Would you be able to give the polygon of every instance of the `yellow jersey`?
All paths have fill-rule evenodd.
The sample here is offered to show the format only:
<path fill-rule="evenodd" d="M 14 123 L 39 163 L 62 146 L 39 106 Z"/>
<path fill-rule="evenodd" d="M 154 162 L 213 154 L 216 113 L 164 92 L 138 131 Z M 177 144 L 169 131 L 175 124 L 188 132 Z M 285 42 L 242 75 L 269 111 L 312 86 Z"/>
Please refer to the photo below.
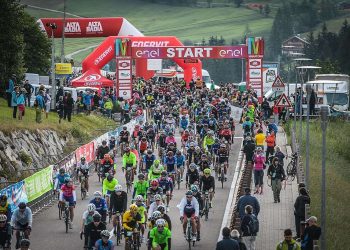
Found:
<path fill-rule="evenodd" d="M 134 216 L 131 215 L 130 210 L 129 210 L 125 212 L 123 216 L 123 225 L 124 229 L 128 231 L 132 231 L 136 227 L 138 223 L 142 223 L 142 216 L 138 213 Z"/>
<path fill-rule="evenodd" d="M 263 146 L 265 141 L 265 135 L 262 133 L 257 134 L 255 137 L 257 147 L 258 146 Z"/>

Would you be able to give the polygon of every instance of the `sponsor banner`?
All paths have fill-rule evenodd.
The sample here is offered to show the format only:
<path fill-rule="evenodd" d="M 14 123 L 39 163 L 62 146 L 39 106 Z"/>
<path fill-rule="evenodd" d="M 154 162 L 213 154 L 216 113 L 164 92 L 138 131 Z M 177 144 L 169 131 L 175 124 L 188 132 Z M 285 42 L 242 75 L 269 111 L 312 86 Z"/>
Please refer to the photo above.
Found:
<path fill-rule="evenodd" d="M 20 182 L 13 184 L 0 191 L 0 195 L 6 195 L 8 198 L 8 202 L 12 212 L 17 206 L 20 202 L 28 202 L 28 199 L 25 188 L 24 181 L 20 181 Z"/>
<path fill-rule="evenodd" d="M 262 66 L 262 59 L 260 58 L 251 58 L 253 59 L 249 59 L 249 67 L 252 69 L 260 69 Z"/>
<path fill-rule="evenodd" d="M 122 97 L 125 99 L 131 99 L 132 95 L 132 61 L 130 57 L 116 57 L 116 62 L 117 66 L 116 71 L 117 93 L 118 97 Z"/>
<path fill-rule="evenodd" d="M 175 59 L 184 58 L 182 59 L 191 58 L 199 58 L 197 59 L 206 58 L 218 59 L 233 58 L 246 58 L 247 54 L 247 46 L 188 46 L 166 47 L 132 47 L 132 57 L 135 58 L 160 59 Z"/>
<path fill-rule="evenodd" d="M 264 92 L 266 92 L 270 89 L 271 89 L 273 83 L 278 75 L 278 71 L 279 65 L 278 63 L 263 63 L 263 80 Z"/>
<path fill-rule="evenodd" d="M 262 74 L 261 73 L 261 68 L 252 68 L 254 69 L 249 69 L 249 75 L 250 79 L 257 78 L 257 79 L 261 79 Z"/>
<path fill-rule="evenodd" d="M 56 74 L 60 74 L 65 75 L 72 74 L 72 64 L 70 63 L 56 63 L 55 66 L 55 72 Z"/>
<path fill-rule="evenodd" d="M 123 18 L 119 17 L 114 17 L 110 18 L 66 18 L 64 28 L 64 36 L 67 38 L 90 37 L 105 37 L 118 35 L 121 28 L 123 22 Z M 53 36 L 52 35 L 52 30 L 49 24 L 54 22 L 58 28 L 53 30 L 53 34 L 56 39 L 62 37 L 63 25 L 63 18 L 42 18 L 38 20 L 38 22 L 42 30 L 46 32 L 49 37 Z"/>
<path fill-rule="evenodd" d="M 132 94 L 130 93 L 132 92 L 129 88 L 128 90 L 120 89 L 119 89 L 118 93 L 118 97 L 123 97 L 121 98 L 128 100 L 126 99 L 131 99 Z"/>
<path fill-rule="evenodd" d="M 102 141 L 104 141 L 104 140 L 108 142 L 109 139 L 108 132 L 104 134 L 94 140 L 93 139 L 93 143 L 96 150 L 100 145 L 102 145 Z"/>
<path fill-rule="evenodd" d="M 68 155 L 63 159 L 61 161 L 57 163 L 57 169 L 64 168 L 68 174 L 69 172 L 71 176 L 74 172 L 74 171 L 76 164 L 76 157 L 75 152 L 72 152 L 72 153 Z"/>
<path fill-rule="evenodd" d="M 81 158 L 81 157 L 85 157 L 86 158 L 86 162 L 88 163 L 92 162 L 95 158 L 94 143 L 92 142 L 89 143 L 84 145 L 78 148 L 75 152 L 76 158 L 78 162 Z"/>
<path fill-rule="evenodd" d="M 53 173 L 53 168 L 54 167 L 50 166 L 46 168 L 41 170 L 42 171 L 37 172 L 31 176 L 24 179 L 26 192 L 28 198 L 28 202 L 30 202 L 38 198 L 42 195 L 51 190 L 53 186 L 53 181 L 52 177 Z"/>

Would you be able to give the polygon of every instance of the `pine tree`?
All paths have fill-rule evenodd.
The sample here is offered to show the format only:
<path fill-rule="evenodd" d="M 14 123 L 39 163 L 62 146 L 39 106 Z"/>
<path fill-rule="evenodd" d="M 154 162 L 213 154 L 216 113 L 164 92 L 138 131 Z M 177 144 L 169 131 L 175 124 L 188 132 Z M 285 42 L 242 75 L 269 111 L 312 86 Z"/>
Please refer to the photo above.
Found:
<path fill-rule="evenodd" d="M 271 11 L 271 9 L 269 5 L 270 4 L 266 4 L 264 7 L 264 8 L 263 12 L 265 17 L 268 17 Z"/>

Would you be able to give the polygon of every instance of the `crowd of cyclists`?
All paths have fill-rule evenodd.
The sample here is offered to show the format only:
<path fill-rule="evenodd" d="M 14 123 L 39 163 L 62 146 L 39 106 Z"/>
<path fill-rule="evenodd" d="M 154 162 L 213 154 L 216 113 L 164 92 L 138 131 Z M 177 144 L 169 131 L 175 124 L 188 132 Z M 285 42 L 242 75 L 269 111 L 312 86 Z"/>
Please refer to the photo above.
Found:
<path fill-rule="evenodd" d="M 147 122 L 140 122 L 130 132 L 125 125 L 117 137 L 112 137 L 107 141 L 103 141 L 96 151 L 95 171 L 93 171 L 83 156 L 75 168 L 79 180 L 84 180 L 81 187 L 89 197 L 89 177 L 96 171 L 102 184 L 101 191 L 95 191 L 83 215 L 81 225 L 81 237 L 84 237 L 84 249 L 114 249 L 111 232 L 117 239 L 118 245 L 123 237 L 125 241 L 125 249 L 138 249 L 141 243 L 147 243 L 149 249 L 171 249 L 172 220 L 179 219 L 183 224 L 183 233 L 188 242 L 200 241 L 201 216 L 208 215 L 208 210 L 213 206 L 216 184 L 226 182 L 229 165 L 229 155 L 234 141 L 235 123 L 231 115 L 231 101 L 243 102 L 249 96 L 243 96 L 230 84 L 215 90 L 210 90 L 198 79 L 193 89 L 187 89 L 183 81 L 172 81 L 162 83 L 137 79 L 134 83 L 133 98 L 124 104 L 122 116 L 128 116 L 140 108 L 146 110 Z M 74 211 L 77 201 L 76 184 L 69 174 L 62 167 L 55 178 L 54 190 L 58 191 L 59 203 L 69 205 L 69 227 L 73 228 Z M 184 196 L 178 205 L 180 218 L 170 218 L 168 214 L 174 192 L 182 192 L 180 185 L 186 188 Z M 31 227 L 31 214 L 24 203 L 14 213 L 26 213 L 28 221 L 22 222 L 24 215 L 17 215 L 26 232 L 25 238 L 28 238 Z M 126 185 L 122 186 L 115 176 L 118 171 L 123 171 Z M 110 233 L 107 228 L 108 223 L 114 227 Z M 121 157 L 123 166 L 118 166 L 117 161 Z M 6 243 L 12 242 L 10 237 Z M 190 236 L 187 229 L 191 229 Z"/>

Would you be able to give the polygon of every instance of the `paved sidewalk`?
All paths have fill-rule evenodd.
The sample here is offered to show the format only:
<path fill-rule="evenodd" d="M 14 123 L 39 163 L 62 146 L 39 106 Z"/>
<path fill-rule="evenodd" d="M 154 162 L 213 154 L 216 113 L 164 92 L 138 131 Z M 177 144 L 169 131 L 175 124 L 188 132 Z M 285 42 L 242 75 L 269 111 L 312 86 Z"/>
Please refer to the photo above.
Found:
<path fill-rule="evenodd" d="M 271 250 L 276 249 L 277 243 L 284 239 L 283 235 L 283 231 L 288 228 L 292 229 L 295 236 L 294 207 L 294 202 L 298 195 L 297 181 L 296 178 L 293 182 L 287 181 L 286 187 L 284 190 L 284 184 L 282 184 L 281 197 L 281 203 L 274 203 L 272 188 L 267 185 L 268 181 L 267 174 L 265 169 L 264 178 L 264 191 L 263 195 L 254 195 L 259 200 L 260 206 L 260 212 L 258 217 L 260 228 L 256 241 L 256 250 Z M 291 147 L 286 145 L 287 141 L 286 135 L 281 127 L 279 127 L 276 144 L 281 147 L 282 152 L 286 155 L 291 155 Z M 284 163 L 285 168 L 290 160 L 288 158 Z M 252 187 L 255 184 L 252 181 Z"/>

